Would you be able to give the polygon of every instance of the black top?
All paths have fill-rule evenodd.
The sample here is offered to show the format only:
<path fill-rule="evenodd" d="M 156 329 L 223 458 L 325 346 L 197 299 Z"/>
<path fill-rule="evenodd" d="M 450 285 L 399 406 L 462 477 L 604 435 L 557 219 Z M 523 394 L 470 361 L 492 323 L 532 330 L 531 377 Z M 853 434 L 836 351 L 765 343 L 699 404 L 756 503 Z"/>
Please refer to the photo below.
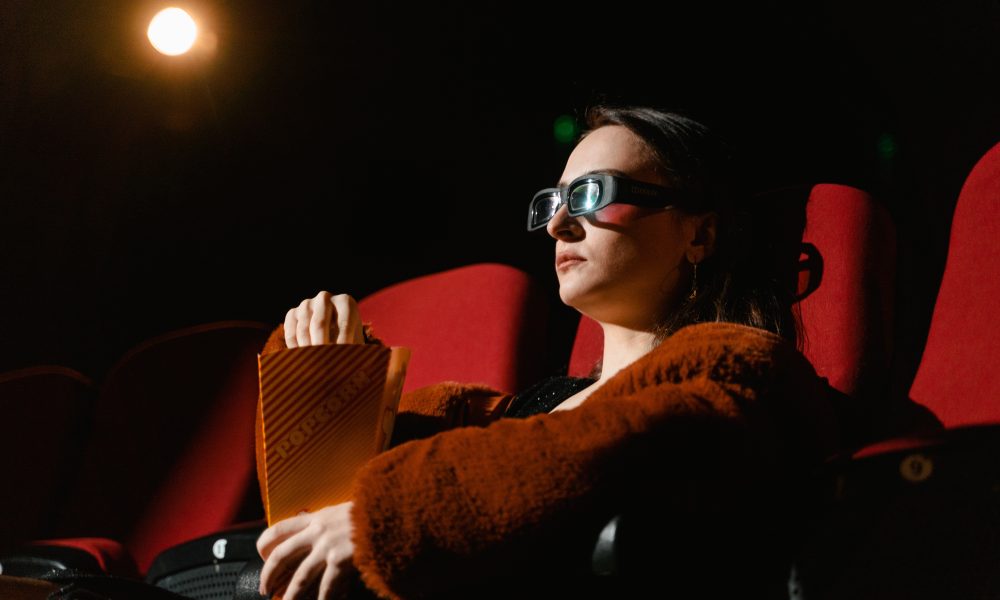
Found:
<path fill-rule="evenodd" d="M 503 416 L 505 418 L 524 418 L 541 413 L 548 413 L 566 399 L 583 389 L 594 383 L 597 379 L 565 376 L 554 376 L 542 380 L 515 395 Z"/>

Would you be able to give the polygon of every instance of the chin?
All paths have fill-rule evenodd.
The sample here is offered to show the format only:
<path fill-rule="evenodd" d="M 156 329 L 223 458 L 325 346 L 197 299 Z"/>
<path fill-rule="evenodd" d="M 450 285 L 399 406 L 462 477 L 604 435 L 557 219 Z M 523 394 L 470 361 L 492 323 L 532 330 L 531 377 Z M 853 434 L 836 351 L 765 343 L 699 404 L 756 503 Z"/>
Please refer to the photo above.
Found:
<path fill-rule="evenodd" d="M 595 297 L 593 286 L 576 278 L 569 278 L 569 281 L 560 280 L 559 294 L 562 302 L 568 306 L 572 307 L 582 312 L 584 308 L 594 303 Z"/>
<path fill-rule="evenodd" d="M 570 289 L 566 285 L 560 284 L 559 291 L 559 295 L 562 302 L 568 306 L 575 307 L 575 302 L 576 294 Z"/>
<path fill-rule="evenodd" d="M 560 287 L 559 295 L 562 302 L 564 304 L 571 307 L 575 307 L 572 295 L 564 292 L 562 287 Z"/>

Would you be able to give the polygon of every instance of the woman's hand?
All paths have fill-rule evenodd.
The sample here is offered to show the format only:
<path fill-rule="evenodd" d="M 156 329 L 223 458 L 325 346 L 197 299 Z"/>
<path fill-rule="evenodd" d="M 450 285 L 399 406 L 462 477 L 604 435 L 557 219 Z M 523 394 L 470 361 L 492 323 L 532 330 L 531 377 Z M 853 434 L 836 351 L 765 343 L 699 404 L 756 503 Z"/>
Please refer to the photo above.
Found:
<path fill-rule="evenodd" d="M 347 588 L 355 571 L 353 561 L 354 546 L 351 540 L 353 528 L 350 518 L 350 512 L 353 502 L 347 502 L 329 506 L 312 513 L 305 513 L 280 521 L 262 533 L 256 544 L 259 554 L 265 561 L 260 578 L 260 594 L 280 593 L 282 600 L 297 600 L 320 579 L 317 600 L 325 600 L 336 597 Z"/>
<path fill-rule="evenodd" d="M 284 332 L 286 347 L 293 348 L 304 346 L 326 344 L 332 341 L 339 344 L 349 343 L 362 344 L 364 340 L 360 315 L 356 301 L 351 296 L 344 294 L 333 295 L 326 291 L 321 291 L 315 297 L 305 299 L 296 307 L 289 310 L 286 314 L 284 324 Z"/>

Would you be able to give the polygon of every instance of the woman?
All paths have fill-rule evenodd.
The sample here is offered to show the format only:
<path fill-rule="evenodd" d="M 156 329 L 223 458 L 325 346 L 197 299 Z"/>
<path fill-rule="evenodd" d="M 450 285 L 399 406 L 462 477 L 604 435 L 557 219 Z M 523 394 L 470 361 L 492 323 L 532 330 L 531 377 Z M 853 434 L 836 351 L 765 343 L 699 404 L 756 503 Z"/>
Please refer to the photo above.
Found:
<path fill-rule="evenodd" d="M 587 129 L 568 159 L 557 190 L 542 190 L 532 202 L 528 229 L 545 229 L 555 241 L 555 267 L 562 301 L 599 322 L 604 330 L 603 358 L 595 378 L 552 377 L 515 396 L 482 388 L 448 383 L 413 392 L 402 399 L 393 448 L 369 462 L 358 475 L 354 500 L 277 522 L 260 536 L 257 549 L 265 560 L 260 590 L 292 600 L 318 584 L 319 598 L 333 597 L 350 582 L 355 568 L 368 588 L 384 598 L 447 594 L 482 596 L 487 586 L 475 592 L 454 592 L 514 572 L 519 577 L 555 572 L 570 579 L 607 519 L 669 472 L 673 490 L 714 490 L 713 499 L 738 498 L 737 504 L 771 509 L 781 483 L 837 450 L 839 441 L 828 389 L 796 349 L 790 278 L 764 268 L 729 182 L 727 150 L 701 124 L 684 117 L 647 108 L 597 107 L 587 111 Z M 264 352 L 313 344 L 366 342 L 368 336 L 351 297 L 322 292 L 289 311 Z M 439 416 L 441 432 L 406 428 L 409 413 Z M 460 422 L 455 414 L 480 415 Z"/>

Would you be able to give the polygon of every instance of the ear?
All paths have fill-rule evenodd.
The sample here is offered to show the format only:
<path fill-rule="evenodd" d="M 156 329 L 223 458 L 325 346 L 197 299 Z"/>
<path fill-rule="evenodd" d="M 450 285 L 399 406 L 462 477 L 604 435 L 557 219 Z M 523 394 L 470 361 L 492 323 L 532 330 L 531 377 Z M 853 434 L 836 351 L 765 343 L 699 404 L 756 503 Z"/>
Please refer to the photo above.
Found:
<path fill-rule="evenodd" d="M 718 218 L 716 212 L 709 212 L 689 216 L 689 225 L 691 229 L 688 246 L 686 253 L 688 261 L 692 263 L 699 263 L 712 255 L 715 247 Z"/>

